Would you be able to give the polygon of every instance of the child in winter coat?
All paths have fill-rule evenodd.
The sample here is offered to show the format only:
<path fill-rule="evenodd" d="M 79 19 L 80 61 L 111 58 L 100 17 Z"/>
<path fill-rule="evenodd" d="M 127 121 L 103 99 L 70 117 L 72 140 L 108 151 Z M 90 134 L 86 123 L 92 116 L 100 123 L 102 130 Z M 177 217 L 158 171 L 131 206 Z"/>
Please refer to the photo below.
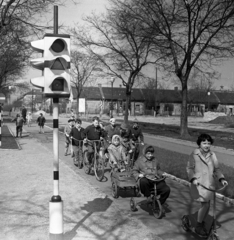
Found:
<path fill-rule="evenodd" d="M 46 120 L 42 113 L 39 114 L 41 115 L 37 118 L 37 122 L 39 127 L 39 133 L 43 132 L 44 134 L 44 125 L 46 121 Z"/>
<path fill-rule="evenodd" d="M 15 120 L 16 124 L 16 137 L 19 137 L 19 135 L 22 139 L 22 130 L 24 122 L 25 122 L 23 117 L 21 116 L 23 115 L 17 114 L 16 117 L 11 121 L 14 122 Z"/>
<path fill-rule="evenodd" d="M 199 186 L 199 182 L 208 188 L 215 188 L 215 181 L 214 176 L 220 181 L 222 185 L 228 185 L 228 184 L 224 177 L 219 168 L 219 164 L 217 159 L 215 153 L 210 150 L 213 140 L 210 135 L 206 134 L 201 134 L 197 140 L 197 144 L 200 148 L 195 149 L 190 156 L 187 166 L 187 171 L 189 180 L 191 183 L 191 196 L 195 199 L 201 203 L 201 207 L 198 212 L 197 219 L 197 225 L 194 231 L 201 237 L 207 237 L 208 235 L 207 231 L 205 227 L 205 219 L 209 213 L 210 203 L 211 198 L 212 200 L 213 193 Z"/>
<path fill-rule="evenodd" d="M 118 135 L 114 135 L 112 138 L 112 143 L 110 144 L 108 148 L 109 158 L 109 163 L 111 167 L 114 171 L 118 171 L 122 172 L 126 170 L 126 165 L 128 164 L 127 157 L 125 153 L 124 148 L 121 144 L 120 141 L 120 136 Z"/>
<path fill-rule="evenodd" d="M 31 112 L 29 112 L 26 117 L 28 127 L 31 127 L 32 116 Z"/>

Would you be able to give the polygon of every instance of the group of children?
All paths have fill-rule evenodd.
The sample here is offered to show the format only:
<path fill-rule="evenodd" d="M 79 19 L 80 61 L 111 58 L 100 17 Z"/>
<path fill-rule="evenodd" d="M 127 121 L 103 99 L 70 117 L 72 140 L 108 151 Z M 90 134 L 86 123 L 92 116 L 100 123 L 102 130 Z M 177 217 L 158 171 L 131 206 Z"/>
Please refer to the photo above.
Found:
<path fill-rule="evenodd" d="M 91 125 L 84 129 L 81 126 L 81 120 L 77 119 L 75 120 L 72 116 L 68 121 L 68 126 L 66 126 L 64 130 L 65 138 L 65 157 L 68 153 L 69 145 L 71 145 L 71 154 L 74 159 L 75 165 L 81 156 L 78 152 L 83 152 L 87 151 L 87 157 L 90 162 L 86 164 L 91 164 L 91 157 L 94 151 L 93 141 L 98 140 L 103 140 L 104 144 L 104 153 L 107 161 L 109 161 L 110 167 L 115 171 L 125 171 L 127 167 L 132 156 L 132 154 L 135 148 L 133 138 L 133 131 L 134 133 L 134 140 L 138 139 L 143 142 L 143 135 L 141 130 L 138 125 L 138 123 L 134 125 L 134 132 L 127 124 L 123 123 L 120 127 L 116 125 L 116 120 L 113 118 L 110 119 L 110 124 L 104 127 L 100 122 L 98 117 L 94 116 L 92 120 L 92 125 Z M 97 144 L 97 149 L 100 150 L 100 144 Z M 80 126 L 73 126 L 78 123 Z M 84 144 L 81 143 L 83 139 Z M 135 126 L 135 125 L 137 125 L 137 130 Z M 77 144 L 79 147 L 77 148 Z M 77 130 L 73 129 L 76 128 Z M 73 150 L 76 149 L 76 151 Z"/>
<path fill-rule="evenodd" d="M 27 124 L 28 127 L 31 127 L 32 121 L 32 116 L 31 112 L 28 112 L 26 116 L 26 117 L 22 114 L 17 113 L 15 118 L 11 121 L 16 123 L 16 138 L 19 137 L 23 138 L 22 137 L 23 126 Z M 36 122 L 38 123 L 39 129 L 39 133 L 44 133 L 44 125 L 46 120 L 42 113 L 40 113 L 39 117 L 38 117 Z"/>
<path fill-rule="evenodd" d="M 209 134 L 201 134 L 198 138 L 197 142 L 198 148 L 193 151 L 189 158 L 187 166 L 187 171 L 189 180 L 191 183 L 191 196 L 202 204 L 198 211 L 197 220 L 197 224 L 194 231 L 201 237 L 208 237 L 208 232 L 205 225 L 205 220 L 209 212 L 210 206 L 210 201 L 212 198 L 212 193 L 200 186 L 199 183 L 203 184 L 208 188 L 215 188 L 215 176 L 223 186 L 228 184 L 220 170 L 218 161 L 214 152 L 210 150 L 213 140 Z M 71 138 L 73 148 L 76 144 L 76 140 L 79 142 L 79 146 L 76 150 L 76 155 L 78 159 L 78 152 L 82 151 L 81 139 L 82 140 L 87 143 L 87 139 L 92 140 L 105 140 L 105 153 L 108 154 L 109 163 L 112 171 L 125 171 L 130 159 L 132 150 L 134 152 L 134 146 L 132 142 L 137 139 L 143 140 L 142 132 L 136 128 L 132 131 L 124 122 L 120 127 L 116 126 L 114 117 L 110 119 L 110 125 L 103 127 L 99 122 L 98 117 L 94 117 L 92 125 L 88 126 L 85 130 L 81 126 L 81 120 L 77 119 L 75 120 L 78 131 L 71 127 L 70 133 L 65 136 Z M 147 198 L 149 202 L 152 200 L 150 190 L 152 187 L 152 183 L 147 176 L 152 175 L 155 177 L 161 177 L 166 174 L 160 169 L 159 161 L 155 158 L 155 150 L 153 146 L 146 145 L 137 158 L 132 169 L 132 173 L 138 183 L 141 191 Z M 160 196 L 161 205 L 163 205 L 170 194 L 170 188 L 165 181 L 157 182 L 157 190 Z M 93 152 L 92 144 L 89 143 L 88 147 L 82 149 L 89 152 L 89 157 Z M 134 133 L 135 138 L 133 138 L 132 132 Z"/>

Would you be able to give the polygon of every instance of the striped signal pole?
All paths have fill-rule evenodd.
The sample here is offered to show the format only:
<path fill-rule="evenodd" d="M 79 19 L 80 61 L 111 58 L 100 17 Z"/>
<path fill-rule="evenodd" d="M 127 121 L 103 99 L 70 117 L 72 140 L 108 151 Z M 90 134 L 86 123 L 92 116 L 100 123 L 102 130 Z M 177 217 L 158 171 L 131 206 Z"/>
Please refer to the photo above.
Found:
<path fill-rule="evenodd" d="M 1 140 L 2 138 L 2 130 L 1 132 L 2 128 L 2 124 L 3 122 L 2 115 L 2 107 L 4 103 L 6 98 L 4 94 L 2 93 L 0 93 L 0 148 L 2 144 Z"/>
<path fill-rule="evenodd" d="M 61 197 L 59 194 L 59 109 L 58 111 L 59 98 L 53 98 L 53 150 L 54 154 L 53 169 L 53 195 L 50 201 L 49 205 L 50 223 L 49 230 L 50 236 L 50 240 L 62 240 L 63 238 L 63 202 Z M 58 6 L 54 6 L 54 33 L 58 35 Z"/>
<path fill-rule="evenodd" d="M 0 102 L 0 148 L 1 146 L 1 139 L 2 133 L 1 135 L 2 130 L 1 132 L 2 118 L 2 107 Z"/>
<path fill-rule="evenodd" d="M 50 210 L 50 240 L 55 240 L 63 239 L 63 202 L 61 197 L 59 194 L 59 129 L 58 108 L 59 98 L 53 98 L 53 150 L 54 154 L 53 169 L 53 195 L 49 204 Z"/>

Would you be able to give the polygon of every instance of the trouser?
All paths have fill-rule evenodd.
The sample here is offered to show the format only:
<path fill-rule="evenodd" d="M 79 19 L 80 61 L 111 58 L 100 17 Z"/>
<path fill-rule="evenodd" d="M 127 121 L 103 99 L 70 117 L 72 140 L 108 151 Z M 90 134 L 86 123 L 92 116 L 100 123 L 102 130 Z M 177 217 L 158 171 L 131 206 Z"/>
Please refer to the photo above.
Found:
<path fill-rule="evenodd" d="M 160 199 L 159 199 L 161 204 L 165 204 L 164 203 L 169 196 L 170 194 L 170 187 L 164 182 L 166 181 L 161 181 L 156 183 L 157 189 L 157 195 L 160 195 Z M 140 179 L 140 187 L 141 191 L 144 196 L 149 197 L 151 194 L 151 189 L 154 188 L 154 183 L 148 179 L 144 177 Z"/>
<path fill-rule="evenodd" d="M 22 136 L 22 126 L 17 126 L 16 129 L 16 134 L 17 138 L 19 134 L 21 138 Z"/>
<path fill-rule="evenodd" d="M 87 151 L 87 158 L 90 164 L 92 163 L 92 157 L 94 153 L 94 145 L 92 144 L 96 144 L 96 146 L 97 152 L 98 152 L 100 148 L 100 143 L 98 142 L 94 142 L 96 143 L 89 143 L 85 146 Z"/>
<path fill-rule="evenodd" d="M 81 161 L 83 157 L 82 152 L 82 146 L 80 146 L 72 145 L 73 150 L 74 154 L 74 158 L 73 159 L 75 165 L 78 161 Z"/>

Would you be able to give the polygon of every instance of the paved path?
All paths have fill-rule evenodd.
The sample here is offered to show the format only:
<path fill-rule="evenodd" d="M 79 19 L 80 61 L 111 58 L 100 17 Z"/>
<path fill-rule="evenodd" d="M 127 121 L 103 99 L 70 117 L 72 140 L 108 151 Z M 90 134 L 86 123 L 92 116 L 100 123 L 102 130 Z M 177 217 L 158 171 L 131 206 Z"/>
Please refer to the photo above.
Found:
<path fill-rule="evenodd" d="M 180 227 L 180 218 L 184 213 L 193 212 L 199 207 L 196 203 L 192 203 L 188 188 L 171 180 L 167 180 L 172 190 L 170 198 L 168 200 L 169 207 L 167 210 L 166 217 L 160 220 L 156 220 L 144 206 L 137 211 L 132 213 L 123 203 L 128 203 L 129 199 L 124 195 L 117 200 L 104 193 L 100 187 L 95 187 L 76 169 L 68 164 L 72 159 L 68 157 L 64 158 L 60 153 L 60 193 L 64 202 L 64 240 L 90 239 L 98 239 L 115 240 L 126 239 L 162 240 L 173 239 L 180 240 L 199 239 L 194 236 L 184 232 Z M 34 240 L 48 239 L 48 204 L 52 194 L 53 185 L 52 176 L 52 170 L 53 152 L 51 147 L 47 148 L 45 143 L 51 144 L 51 129 L 47 129 L 45 135 L 37 133 L 37 126 L 30 128 L 24 128 L 29 132 L 34 132 L 29 136 L 18 140 L 22 150 L 10 151 L 1 151 L 1 159 L 0 180 L 2 184 L 0 189 L 2 218 L 6 221 L 0 221 L 0 239 L 7 240 L 23 239 Z M 218 215 L 218 221 L 222 226 L 218 231 L 222 239 L 228 240 L 232 239 L 234 232 L 233 207 L 226 206 L 224 203 L 219 201 L 217 209 Z M 60 124 L 66 123 L 67 119 L 60 118 Z M 63 153 L 63 146 L 60 152 Z M 9 124 L 14 130 L 14 126 Z"/>

